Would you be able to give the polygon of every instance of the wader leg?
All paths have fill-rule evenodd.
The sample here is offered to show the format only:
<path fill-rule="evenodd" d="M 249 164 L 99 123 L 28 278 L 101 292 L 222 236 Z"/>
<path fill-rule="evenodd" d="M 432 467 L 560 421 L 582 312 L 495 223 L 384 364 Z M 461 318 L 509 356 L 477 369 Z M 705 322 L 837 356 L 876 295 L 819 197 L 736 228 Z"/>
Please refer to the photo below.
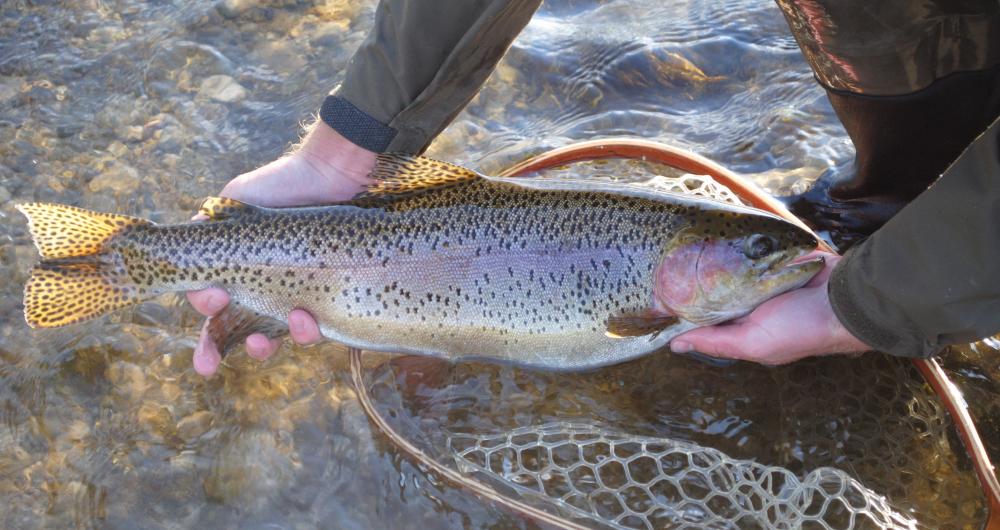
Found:
<path fill-rule="evenodd" d="M 818 229 L 831 231 L 837 246 L 848 246 L 877 229 L 929 186 L 1000 113 L 1000 7 L 994 2 L 975 6 L 940 0 L 915 8 L 916 3 L 899 0 L 888 0 L 875 4 L 866 1 L 778 0 L 796 39 L 854 145 L 857 154 L 852 164 L 828 170 L 805 194 L 789 198 L 791 210 Z"/>

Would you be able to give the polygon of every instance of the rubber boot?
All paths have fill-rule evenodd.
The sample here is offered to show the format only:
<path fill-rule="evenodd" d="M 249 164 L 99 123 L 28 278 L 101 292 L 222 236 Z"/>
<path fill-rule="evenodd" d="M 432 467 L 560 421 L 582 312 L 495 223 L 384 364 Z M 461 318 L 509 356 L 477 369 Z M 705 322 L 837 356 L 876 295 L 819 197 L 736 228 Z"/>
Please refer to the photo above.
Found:
<path fill-rule="evenodd" d="M 876 230 L 904 206 L 927 188 L 1000 113 L 1000 66 L 989 70 L 952 74 L 915 93 L 898 96 L 870 96 L 827 89 L 828 96 L 856 149 L 853 165 L 827 170 L 805 194 L 787 198 L 791 211 L 819 231 L 829 231 L 834 242 L 842 251 Z"/>

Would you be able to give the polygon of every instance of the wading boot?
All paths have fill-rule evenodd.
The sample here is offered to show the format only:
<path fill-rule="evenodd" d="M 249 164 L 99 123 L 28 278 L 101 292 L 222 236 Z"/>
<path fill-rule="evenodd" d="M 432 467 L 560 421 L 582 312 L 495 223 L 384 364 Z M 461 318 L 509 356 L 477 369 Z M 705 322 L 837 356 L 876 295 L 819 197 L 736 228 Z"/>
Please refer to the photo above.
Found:
<path fill-rule="evenodd" d="M 994 0 L 879 0 L 776 0 L 805 58 L 819 83 L 826 88 L 830 100 L 856 149 L 854 163 L 829 170 L 805 193 L 787 200 L 793 212 L 820 231 L 829 230 L 834 239 L 849 244 L 873 232 L 930 185 L 991 122 L 1000 112 L 1000 5 Z"/>
<path fill-rule="evenodd" d="M 827 89 L 828 96 L 856 149 L 855 160 L 847 167 L 833 168 L 822 174 L 812 188 L 801 195 L 788 198 L 789 208 L 798 216 L 817 230 L 828 230 L 839 247 L 848 246 L 873 232 L 935 181 L 947 167 L 1000 113 L 1000 67 L 985 71 L 956 73 L 936 81 L 926 88 L 911 94 L 896 96 L 871 96 Z"/>

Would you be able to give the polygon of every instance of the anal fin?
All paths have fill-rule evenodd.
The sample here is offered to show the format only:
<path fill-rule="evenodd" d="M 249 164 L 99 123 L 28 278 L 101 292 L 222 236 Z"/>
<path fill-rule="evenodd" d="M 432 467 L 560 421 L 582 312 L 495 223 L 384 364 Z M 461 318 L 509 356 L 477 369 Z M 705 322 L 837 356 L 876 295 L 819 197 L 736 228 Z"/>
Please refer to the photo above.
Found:
<path fill-rule="evenodd" d="M 229 305 L 221 312 L 209 318 L 206 324 L 209 337 L 216 345 L 221 356 L 224 357 L 233 350 L 241 345 L 248 336 L 255 333 L 260 333 L 272 339 L 282 337 L 288 334 L 288 329 L 286 324 L 251 310 L 234 302 Z"/>

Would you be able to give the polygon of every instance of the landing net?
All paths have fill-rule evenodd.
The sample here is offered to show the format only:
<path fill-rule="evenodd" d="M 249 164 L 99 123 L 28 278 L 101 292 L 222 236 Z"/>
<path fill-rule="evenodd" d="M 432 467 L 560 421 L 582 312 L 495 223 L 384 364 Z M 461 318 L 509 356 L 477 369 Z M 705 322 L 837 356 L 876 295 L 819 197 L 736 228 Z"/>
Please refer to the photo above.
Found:
<path fill-rule="evenodd" d="M 454 452 L 459 469 L 468 475 L 483 474 L 502 481 L 522 495 L 556 505 L 581 517 L 616 528 L 760 528 L 789 529 L 806 527 L 830 529 L 837 528 L 827 520 L 846 522 L 848 527 L 899 529 L 917 529 L 916 521 L 894 510 L 886 500 L 841 470 L 821 466 L 801 478 L 785 468 L 732 458 L 716 450 L 681 441 L 641 436 L 601 429 L 592 425 L 561 422 L 517 429 L 495 435 L 452 434 L 448 440 L 449 449 Z"/>
<path fill-rule="evenodd" d="M 466 432 L 435 423 L 441 414 L 403 425 L 405 403 L 386 366 L 365 374 L 359 350 L 352 350 L 352 369 L 359 398 L 372 421 L 398 448 L 432 473 L 529 519 L 564 528 L 602 527 L 621 528 L 869 528 L 908 529 L 946 524 L 965 525 L 982 519 L 986 507 L 973 475 L 966 467 L 945 411 L 913 367 L 897 359 L 808 362 L 766 373 L 764 381 L 747 380 L 734 388 L 718 389 L 719 395 L 771 384 L 787 406 L 778 422 L 785 435 L 821 452 L 788 459 L 786 466 L 766 464 L 687 441 L 632 433 L 593 422 L 544 420 L 532 424 L 486 432 Z M 705 175 L 676 175 L 645 180 L 646 186 L 743 205 L 733 192 Z M 896 503 L 894 499 L 917 490 L 938 505 L 922 513 L 918 525 L 911 502 Z M 809 415 L 823 409 L 823 399 L 829 399 L 828 424 Z M 800 396 L 830 396 L 802 401 Z"/>

